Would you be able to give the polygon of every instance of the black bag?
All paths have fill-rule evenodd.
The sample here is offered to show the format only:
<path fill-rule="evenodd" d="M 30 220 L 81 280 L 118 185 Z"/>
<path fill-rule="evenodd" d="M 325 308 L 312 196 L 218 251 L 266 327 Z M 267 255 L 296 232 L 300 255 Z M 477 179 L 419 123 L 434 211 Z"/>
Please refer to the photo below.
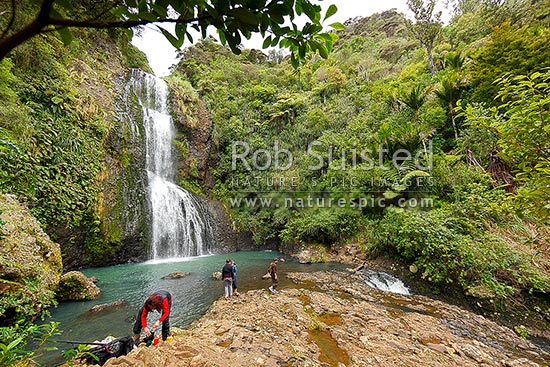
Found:
<path fill-rule="evenodd" d="M 132 336 L 126 336 L 114 340 L 104 345 L 94 347 L 89 350 L 85 355 L 80 358 L 80 360 L 88 364 L 97 364 L 101 366 L 109 359 L 113 357 L 119 357 L 127 354 L 134 349 L 134 342 Z M 98 359 L 94 358 L 95 355 Z"/>

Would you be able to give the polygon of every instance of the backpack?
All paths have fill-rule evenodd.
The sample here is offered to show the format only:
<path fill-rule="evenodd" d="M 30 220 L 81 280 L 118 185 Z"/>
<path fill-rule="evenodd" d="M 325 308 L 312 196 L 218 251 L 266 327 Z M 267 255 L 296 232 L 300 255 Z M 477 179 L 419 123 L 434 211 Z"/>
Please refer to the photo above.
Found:
<path fill-rule="evenodd" d="M 80 361 L 89 364 L 97 364 L 102 365 L 107 362 L 108 359 L 115 357 L 119 357 L 128 354 L 134 347 L 134 342 L 131 336 L 121 337 L 103 345 L 97 346 L 90 349 L 87 353 L 80 357 Z"/>

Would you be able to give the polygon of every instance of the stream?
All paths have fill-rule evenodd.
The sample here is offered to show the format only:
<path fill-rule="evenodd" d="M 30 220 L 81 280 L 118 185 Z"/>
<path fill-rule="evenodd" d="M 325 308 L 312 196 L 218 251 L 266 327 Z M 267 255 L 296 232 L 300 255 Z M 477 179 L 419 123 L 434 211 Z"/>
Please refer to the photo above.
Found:
<path fill-rule="evenodd" d="M 132 326 L 137 312 L 148 296 L 157 290 L 163 289 L 169 291 L 173 297 L 172 313 L 170 318 L 172 326 L 183 328 L 188 326 L 202 315 L 215 300 L 223 295 L 223 282 L 212 279 L 212 273 L 221 270 L 226 258 L 231 258 L 237 263 L 238 271 L 237 276 L 239 291 L 246 291 L 252 289 L 267 288 L 271 281 L 262 279 L 273 257 L 285 257 L 277 252 L 239 252 L 230 254 L 168 259 L 135 264 L 130 264 L 101 268 L 94 268 L 82 270 L 85 276 L 98 278 L 97 286 L 102 290 L 100 296 L 92 301 L 59 303 L 58 307 L 50 309 L 52 317 L 46 321 L 60 321 L 61 336 L 53 336 L 46 347 L 58 347 L 57 351 L 46 352 L 36 360 L 43 366 L 51 366 L 63 362 L 61 351 L 71 349 L 69 344 L 56 342 L 56 340 L 65 340 L 91 342 L 102 339 L 109 335 L 117 337 L 132 335 Z M 331 263 L 321 264 L 301 264 L 291 259 L 279 263 L 280 289 L 292 283 L 284 277 L 286 272 L 307 272 L 343 268 L 343 265 Z M 93 306 L 114 301 L 122 298 L 127 302 L 119 307 L 99 313 L 90 313 Z M 188 276 L 178 279 L 161 280 L 162 277 L 174 272 L 191 272 Z M 151 316 L 159 317 L 154 311 Z"/>
<path fill-rule="evenodd" d="M 171 323 L 173 327 L 185 328 L 204 314 L 214 301 L 223 295 L 223 282 L 212 279 L 212 273 L 221 270 L 226 258 L 230 258 L 237 262 L 239 291 L 244 293 L 248 290 L 266 288 L 270 285 L 270 281 L 261 279 L 273 257 L 284 257 L 281 253 L 268 251 L 258 252 L 239 252 L 230 254 L 160 260 L 101 268 L 86 269 L 82 272 L 89 277 L 97 277 L 101 295 L 95 300 L 83 302 L 65 302 L 50 310 L 52 316 L 50 320 L 60 322 L 61 335 L 52 337 L 45 347 L 57 347 L 58 350 L 45 352 L 36 360 L 42 366 L 54 366 L 63 362 L 62 350 L 72 349 L 70 344 L 55 342 L 61 340 L 91 342 L 102 339 L 109 335 L 116 337 L 130 335 L 137 311 L 149 295 L 157 290 L 164 289 L 169 291 L 173 296 Z M 415 313 L 432 316 L 444 323 L 451 323 L 454 333 L 479 340 L 478 330 L 472 329 L 467 322 L 464 326 L 460 317 L 456 319 L 444 317 L 440 310 L 425 300 L 407 297 L 409 291 L 400 280 L 382 272 L 376 272 L 366 269 L 361 278 L 366 284 L 377 289 L 367 295 L 373 302 L 386 308 L 390 316 L 397 318 L 407 313 Z M 283 262 L 279 262 L 280 289 L 297 287 L 295 280 L 288 279 L 286 273 L 293 273 L 291 277 L 296 278 L 296 273 L 309 273 L 324 270 L 344 270 L 346 266 L 342 264 L 331 263 L 317 264 L 301 264 L 290 258 Z M 499 349 L 514 350 L 515 346 L 499 341 L 498 335 L 492 335 L 490 331 L 485 330 L 487 337 L 482 338 L 484 343 Z M 114 301 L 119 299 L 125 299 L 124 305 L 98 313 L 91 313 L 90 309 L 96 305 Z M 188 276 L 178 279 L 160 279 L 174 272 L 190 272 Z M 329 350 L 332 344 L 326 344 L 322 334 L 316 334 L 311 337 Z M 546 343 L 535 343 L 548 351 Z M 151 320 L 157 319 L 158 313 L 152 312 Z M 308 284 L 301 284 L 297 286 L 308 288 Z M 346 356 L 337 354 L 344 360 Z"/>

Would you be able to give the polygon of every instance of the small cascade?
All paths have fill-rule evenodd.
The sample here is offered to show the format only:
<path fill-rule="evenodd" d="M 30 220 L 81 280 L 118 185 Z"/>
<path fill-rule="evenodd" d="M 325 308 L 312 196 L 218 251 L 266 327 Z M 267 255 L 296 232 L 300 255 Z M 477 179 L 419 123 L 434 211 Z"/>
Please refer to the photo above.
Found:
<path fill-rule="evenodd" d="M 409 295 L 410 293 L 408 289 L 401 280 L 383 272 L 378 272 L 367 269 L 365 269 L 363 275 L 366 284 L 374 288 L 384 291 L 406 295 Z"/>
<path fill-rule="evenodd" d="M 174 183 L 177 175 L 177 155 L 172 144 L 175 133 L 175 129 L 168 106 L 168 89 L 165 81 L 134 68 L 131 73 L 130 78 L 131 87 L 137 98 L 142 109 L 145 132 L 146 160 L 146 166 L 148 181 L 148 189 L 151 213 L 151 256 L 153 260 L 178 257 L 187 257 L 205 255 L 209 252 L 212 241 L 212 229 L 206 211 L 196 197 Z"/>

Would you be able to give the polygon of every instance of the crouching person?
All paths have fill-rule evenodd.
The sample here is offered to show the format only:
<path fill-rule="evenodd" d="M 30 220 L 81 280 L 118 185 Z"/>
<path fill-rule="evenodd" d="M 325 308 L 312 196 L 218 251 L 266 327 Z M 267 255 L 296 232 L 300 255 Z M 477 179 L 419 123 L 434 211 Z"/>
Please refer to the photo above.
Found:
<path fill-rule="evenodd" d="M 146 337 L 151 336 L 151 331 L 147 325 L 147 317 L 148 313 L 154 310 L 162 314 L 159 319 L 152 325 L 152 329 L 157 329 L 161 323 L 162 325 L 162 339 L 165 341 L 170 334 L 170 326 L 169 319 L 172 302 L 171 294 L 166 291 L 162 290 L 154 293 L 146 300 L 143 306 L 138 313 L 133 328 L 134 338 L 133 336 L 134 341 L 139 341 L 141 330 L 144 332 Z"/>

